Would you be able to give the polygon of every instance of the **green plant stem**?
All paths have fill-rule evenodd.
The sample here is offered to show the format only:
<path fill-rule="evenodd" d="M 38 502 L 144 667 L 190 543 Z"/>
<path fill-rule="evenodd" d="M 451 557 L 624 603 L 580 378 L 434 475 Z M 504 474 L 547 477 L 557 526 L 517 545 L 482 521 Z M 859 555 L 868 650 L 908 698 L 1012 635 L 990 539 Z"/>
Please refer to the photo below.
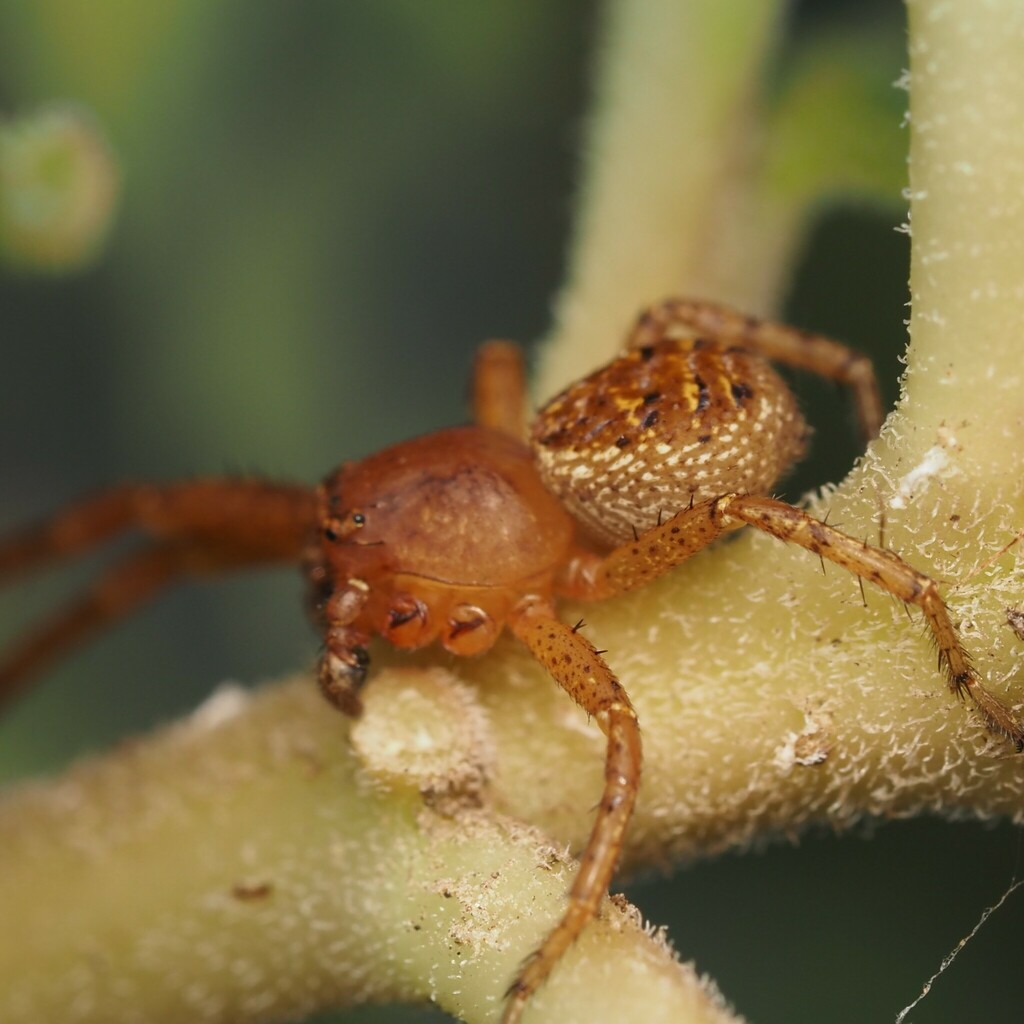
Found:
<path fill-rule="evenodd" d="M 422 799 L 413 774 L 387 789 L 363 764 L 342 717 L 329 713 L 306 676 L 248 698 L 239 691 L 222 694 L 188 721 L 70 770 L 61 780 L 13 792 L 0 806 L 3 863 L 0 897 L 8 927 L 0 931 L 0 1017 L 5 1021 L 255 1021 L 293 1019 L 318 1009 L 367 1001 L 418 1001 L 433 997 L 469 1020 L 493 1020 L 522 952 L 552 920 L 574 866 L 538 832 L 482 809 L 470 793 Z M 550 1014 L 564 1018 L 597 1000 L 623 1015 L 653 987 L 660 992 L 658 1021 L 728 1021 L 690 969 L 677 964 L 661 940 L 645 933 L 629 908 L 612 907 L 546 994 Z M 463 737 L 473 730 L 445 680 L 397 670 L 398 688 L 381 707 L 371 706 L 362 730 L 388 724 L 390 714 L 425 684 L 427 698 L 453 716 Z M 615 1000 L 591 994 L 594 963 L 624 962 Z M 417 750 L 432 724 L 420 717 L 413 724 Z"/>
<path fill-rule="evenodd" d="M 758 85 L 767 59 L 777 39 L 785 3 L 780 0 L 741 0 L 728 4 L 702 0 L 684 3 L 625 0 L 607 5 L 595 102 L 599 115 L 589 132 L 585 153 L 587 168 L 575 225 L 566 286 L 557 304 L 555 332 L 538 372 L 536 395 L 545 398 L 615 354 L 628 327 L 641 306 L 677 292 L 682 281 L 697 295 L 743 303 L 750 298 L 744 287 L 719 284 L 716 269 L 728 263 L 722 245 L 737 197 L 745 196 L 750 186 L 749 150 L 758 108 Z"/>

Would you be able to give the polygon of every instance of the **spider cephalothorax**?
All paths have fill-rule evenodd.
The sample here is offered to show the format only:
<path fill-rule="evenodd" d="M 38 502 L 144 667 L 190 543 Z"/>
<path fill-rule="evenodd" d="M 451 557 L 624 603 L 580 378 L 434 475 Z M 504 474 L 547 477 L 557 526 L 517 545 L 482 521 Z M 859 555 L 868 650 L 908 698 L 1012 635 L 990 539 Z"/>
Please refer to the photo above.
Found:
<path fill-rule="evenodd" d="M 471 426 L 448 429 L 396 445 L 359 462 L 346 464 L 328 478 L 316 491 L 320 529 L 310 546 L 310 574 L 317 588 L 318 613 L 328 630 L 320 678 L 327 695 L 352 711 L 367 663 L 365 647 L 371 637 L 379 634 L 399 648 L 415 649 L 436 641 L 456 655 L 480 654 L 492 646 L 516 605 L 526 596 L 551 596 L 556 572 L 568 559 L 573 533 L 572 519 L 537 476 L 529 449 L 518 440 L 487 427 Z"/>

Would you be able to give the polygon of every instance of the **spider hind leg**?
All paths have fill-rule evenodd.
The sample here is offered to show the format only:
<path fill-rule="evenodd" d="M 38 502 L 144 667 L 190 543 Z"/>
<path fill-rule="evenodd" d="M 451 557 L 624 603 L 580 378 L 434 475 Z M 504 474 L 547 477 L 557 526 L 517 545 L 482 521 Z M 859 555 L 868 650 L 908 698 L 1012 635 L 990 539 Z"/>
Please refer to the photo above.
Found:
<path fill-rule="evenodd" d="M 879 432 L 884 418 L 884 411 L 873 365 L 869 357 L 831 338 L 774 321 L 757 319 L 713 302 L 673 298 L 651 307 L 641 314 L 627 341 L 627 348 L 637 348 L 653 344 L 677 330 L 689 331 L 711 339 L 724 346 L 736 345 L 770 360 L 804 370 L 838 382 L 850 390 L 864 442 L 872 440 Z"/>
<path fill-rule="evenodd" d="M 604 556 L 582 551 L 569 562 L 560 584 L 561 593 L 578 598 L 599 599 L 632 590 L 651 581 L 705 548 L 725 532 L 749 525 L 783 541 L 792 542 L 874 584 L 897 599 L 921 608 L 937 648 L 940 671 L 944 670 L 950 691 L 961 699 L 969 697 L 991 732 L 1004 736 L 1020 751 L 1024 750 L 1024 727 L 1012 710 L 982 684 L 973 669 L 934 579 L 920 572 L 890 550 L 872 546 L 847 535 L 798 508 L 778 500 L 747 494 L 732 493 L 697 503 L 642 534 L 635 542 L 627 542 Z"/>
<path fill-rule="evenodd" d="M 940 669 L 944 669 L 950 691 L 961 699 L 969 697 L 991 731 L 1010 740 L 1018 752 L 1024 750 L 1024 727 L 1011 710 L 981 683 L 951 621 L 935 580 L 913 568 L 894 552 L 859 541 L 814 518 L 806 512 L 778 500 L 748 495 L 738 495 L 730 498 L 724 510 L 725 518 L 744 522 L 780 539 L 793 542 L 875 584 L 895 598 L 919 607 L 924 615 L 936 645 Z"/>

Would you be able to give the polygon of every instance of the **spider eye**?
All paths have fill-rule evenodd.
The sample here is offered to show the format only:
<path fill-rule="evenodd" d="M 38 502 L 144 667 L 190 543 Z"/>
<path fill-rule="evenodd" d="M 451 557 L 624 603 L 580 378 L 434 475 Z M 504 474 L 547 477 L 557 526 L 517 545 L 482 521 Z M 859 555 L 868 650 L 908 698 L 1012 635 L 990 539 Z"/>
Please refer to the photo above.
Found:
<path fill-rule="evenodd" d="M 323 536 L 329 542 L 333 543 L 346 540 L 366 524 L 366 515 L 360 511 L 347 512 L 342 516 L 331 516 L 323 525 Z"/>

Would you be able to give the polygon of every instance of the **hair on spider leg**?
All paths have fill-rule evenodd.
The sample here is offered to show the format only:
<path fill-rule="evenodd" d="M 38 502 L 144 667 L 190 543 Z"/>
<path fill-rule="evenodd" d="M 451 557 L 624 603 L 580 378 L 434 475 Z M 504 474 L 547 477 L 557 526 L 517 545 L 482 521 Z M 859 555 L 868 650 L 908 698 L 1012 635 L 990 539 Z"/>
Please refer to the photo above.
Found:
<path fill-rule="evenodd" d="M 833 510 L 831 505 L 826 511 L 821 520 L 822 523 L 831 527 L 836 530 L 842 530 L 843 526 L 842 521 L 834 522 L 829 521 Z"/>
<path fill-rule="evenodd" d="M 581 630 L 586 627 L 585 619 L 581 618 L 571 628 L 572 633 L 577 633 Z"/>
<path fill-rule="evenodd" d="M 912 610 L 908 601 L 900 598 L 895 595 L 890 593 L 888 596 L 894 605 L 901 604 L 909 622 L 913 624 Z M 927 620 L 922 624 L 925 632 L 931 637 L 934 644 L 934 637 L 928 625 Z"/>

